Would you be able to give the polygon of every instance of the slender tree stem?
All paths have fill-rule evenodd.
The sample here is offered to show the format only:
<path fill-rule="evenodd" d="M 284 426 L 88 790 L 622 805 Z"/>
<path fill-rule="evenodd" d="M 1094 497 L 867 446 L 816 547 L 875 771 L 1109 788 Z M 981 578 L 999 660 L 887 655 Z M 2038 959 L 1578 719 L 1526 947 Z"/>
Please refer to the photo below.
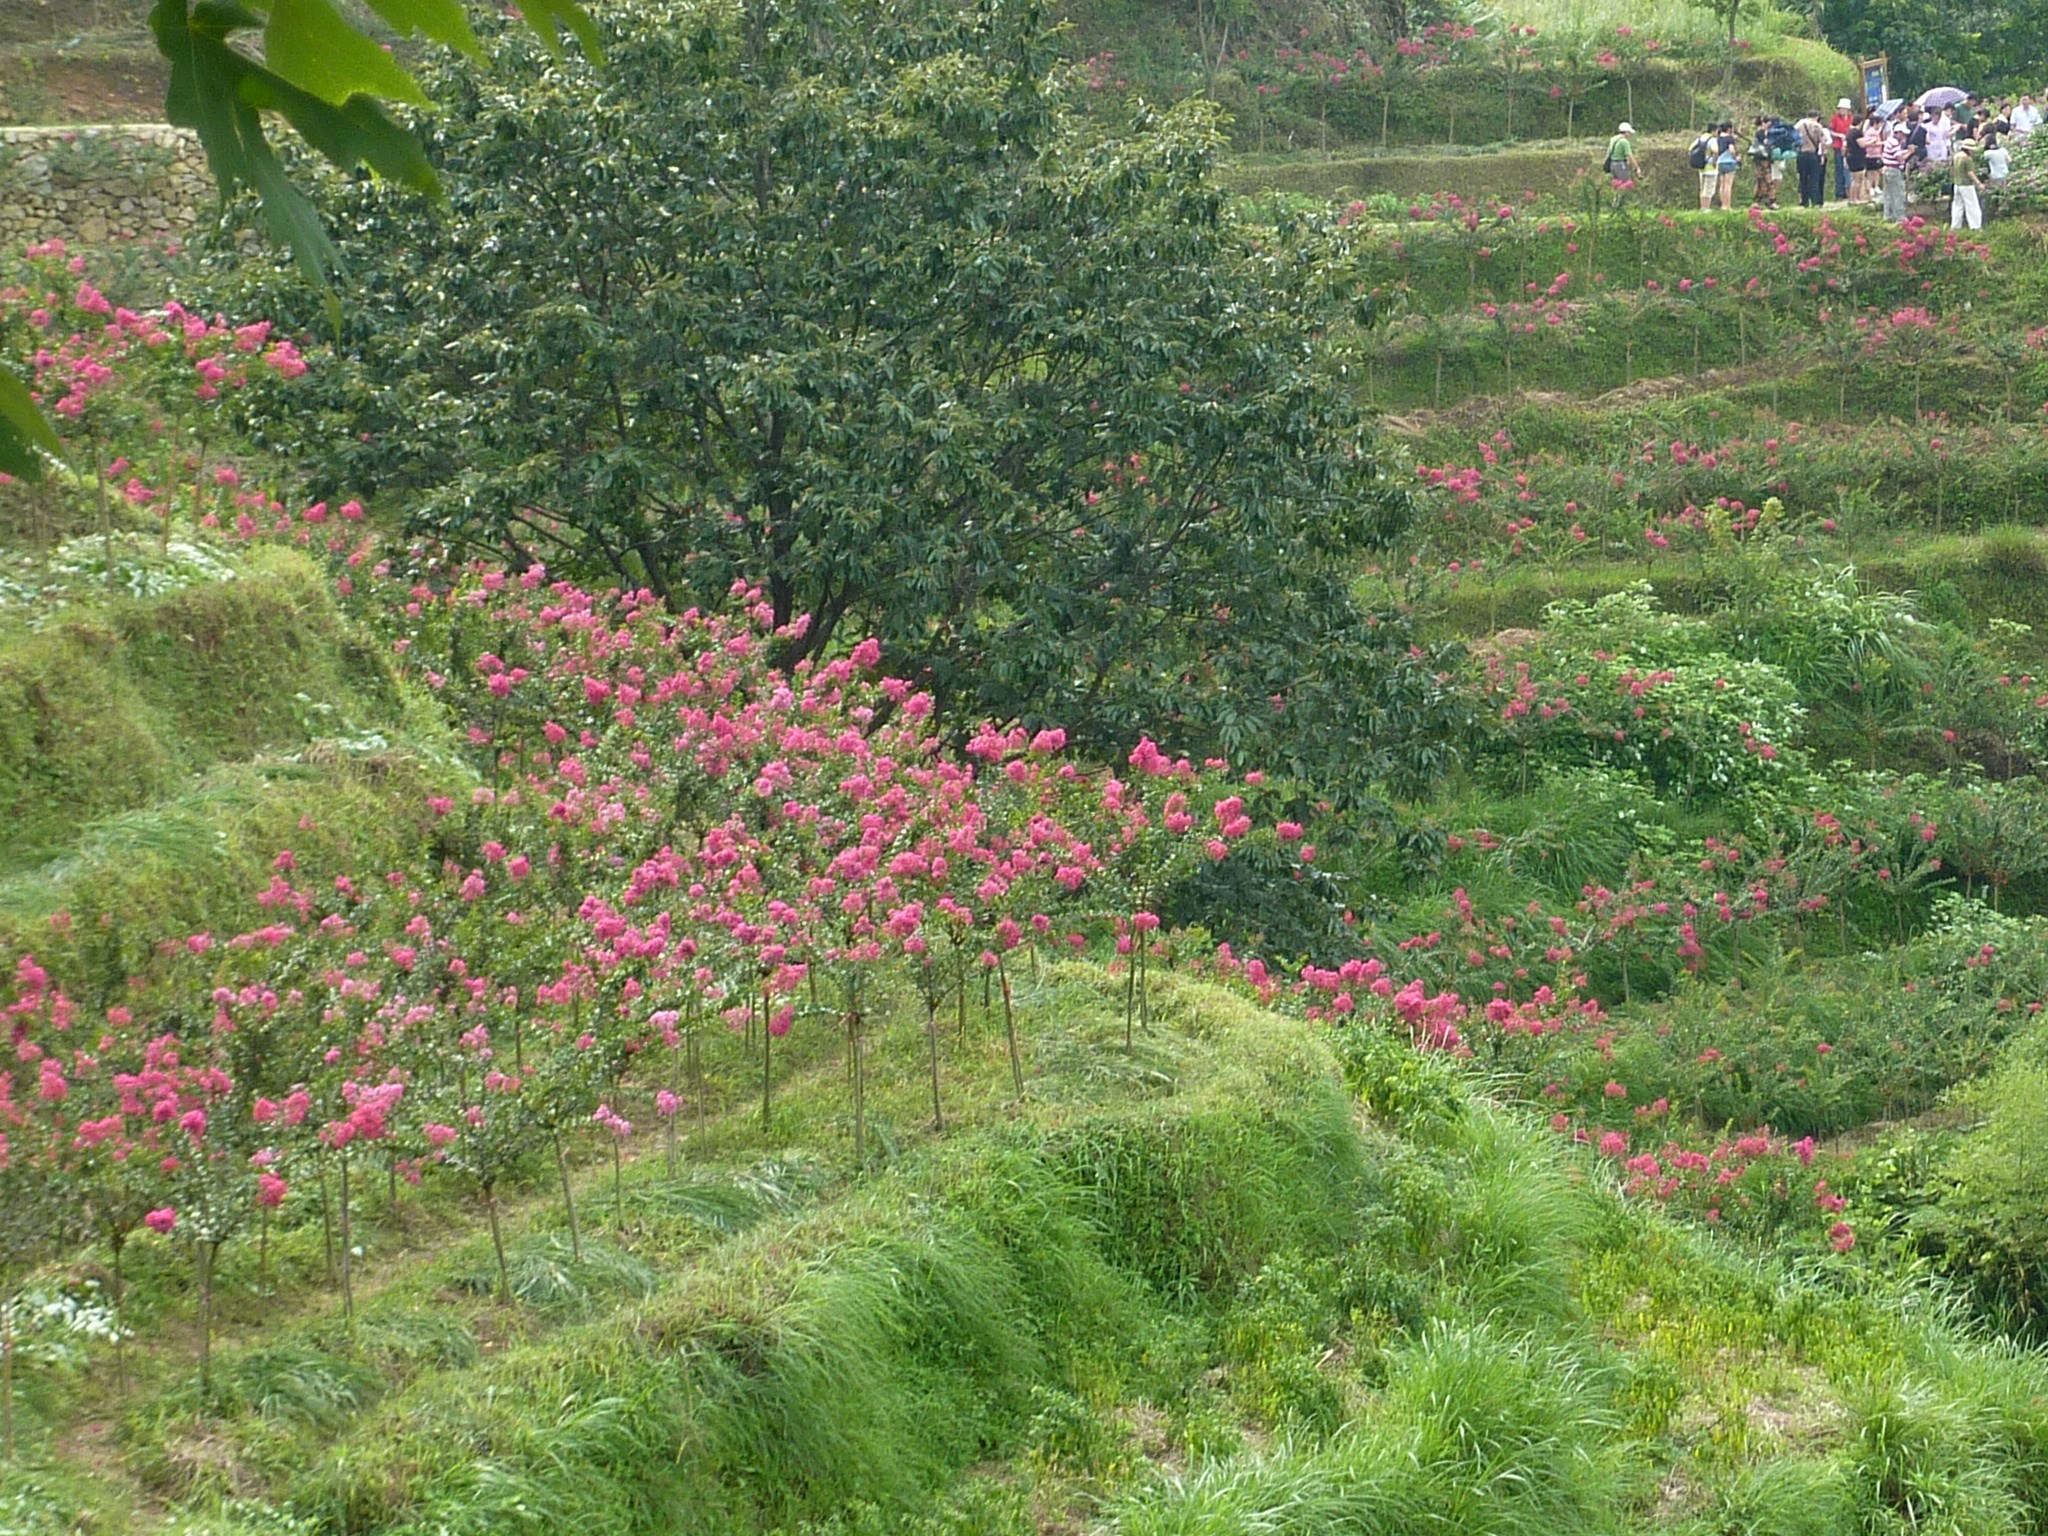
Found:
<path fill-rule="evenodd" d="M 352 1276 L 352 1239 L 350 1185 L 349 1173 L 351 1161 L 346 1147 L 340 1152 L 340 1279 L 344 1305 L 344 1320 L 352 1327 L 353 1313 Z"/>
<path fill-rule="evenodd" d="M 117 1390 L 125 1392 L 127 1382 L 125 1348 L 125 1329 L 123 1323 L 125 1280 L 123 1265 L 126 1233 L 112 1236 L 110 1243 L 112 1254 L 112 1275 L 111 1298 L 115 1334 L 114 1345 Z"/>
<path fill-rule="evenodd" d="M 503 1240 L 494 1182 L 484 1187 L 483 1191 L 499 1279 L 498 1295 L 501 1302 L 507 1305 L 512 1301 L 509 1283 L 509 1267 Z"/>
<path fill-rule="evenodd" d="M 337 1270 L 334 1232 L 326 1171 L 324 1149 L 316 1149 L 316 1167 L 320 1197 L 326 1276 L 327 1284 L 332 1285 L 337 1284 Z"/>
<path fill-rule="evenodd" d="M 569 1170 L 560 1131 L 556 1128 L 552 1138 L 570 1233 L 573 1257 L 580 1263 L 583 1257 L 583 1253 Z"/>
<path fill-rule="evenodd" d="M 16 1435 L 13 1385 L 15 1346 L 13 1322 L 15 1298 L 11 1289 L 4 1295 L 0 1295 L 0 1455 L 11 1464 L 16 1458 Z"/>
<path fill-rule="evenodd" d="M 940 1089 L 939 1037 L 936 1019 L 936 1000 L 927 993 L 925 1001 L 927 1020 L 930 1080 L 935 1129 L 942 1134 L 945 1128 Z"/>
<path fill-rule="evenodd" d="M 1001 951 L 997 955 L 996 972 L 1003 1004 L 1006 1037 L 1013 1077 L 1013 1086 L 1016 1097 L 1021 1101 L 1024 1091 L 1021 1060 L 1015 1024 L 1012 993 Z"/>
<path fill-rule="evenodd" d="M 851 1067 L 854 1104 L 856 1166 L 865 1163 L 864 1067 L 861 1017 L 857 1006 L 850 1006 L 846 1016 L 847 1036 Z"/>
<path fill-rule="evenodd" d="M 764 988 L 762 999 L 762 1072 L 761 1095 L 761 1125 L 764 1133 L 770 1130 L 772 1111 L 772 1047 L 773 1035 L 769 1025 L 770 1015 L 769 996 Z"/>

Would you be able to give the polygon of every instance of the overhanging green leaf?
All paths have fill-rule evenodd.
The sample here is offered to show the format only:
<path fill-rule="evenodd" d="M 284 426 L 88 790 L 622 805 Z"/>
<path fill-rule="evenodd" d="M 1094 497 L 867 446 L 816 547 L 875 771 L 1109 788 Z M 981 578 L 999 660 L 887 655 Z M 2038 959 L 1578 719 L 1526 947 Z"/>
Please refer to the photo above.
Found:
<path fill-rule="evenodd" d="M 311 205 L 284 172 L 264 133 L 261 112 L 277 111 L 321 154 L 341 167 L 366 164 L 391 179 L 436 194 L 439 184 L 415 136 L 391 120 L 374 99 L 358 94 L 337 107 L 244 56 L 228 44 L 229 34 L 256 26 L 258 20 L 243 7 L 221 0 L 206 0 L 192 8 L 183 0 L 158 0 L 149 18 L 160 50 L 172 66 L 165 113 L 171 123 L 197 130 L 222 197 L 245 185 L 258 193 L 271 235 L 288 246 L 308 278 L 321 283 L 338 258 Z"/>
<path fill-rule="evenodd" d="M 388 24 L 403 35 L 420 34 L 472 58 L 481 57 L 481 50 L 459 0 L 366 0 L 372 10 Z"/>
<path fill-rule="evenodd" d="M 31 480 L 40 478 L 45 456 L 61 456 L 61 443 L 36 404 L 27 386 L 7 368 L 0 366 L 0 472 Z"/>
<path fill-rule="evenodd" d="M 338 107 L 357 95 L 427 105 L 427 98 L 411 74 L 379 44 L 348 23 L 329 0 L 272 0 L 269 20 L 264 32 L 266 63 L 279 77 Z"/>
<path fill-rule="evenodd" d="M 604 55 L 600 37 L 593 19 L 577 0 L 524 0 L 522 11 L 526 22 L 551 49 L 559 51 L 561 33 L 564 29 L 573 32 L 588 57 L 594 62 L 602 63 Z"/>

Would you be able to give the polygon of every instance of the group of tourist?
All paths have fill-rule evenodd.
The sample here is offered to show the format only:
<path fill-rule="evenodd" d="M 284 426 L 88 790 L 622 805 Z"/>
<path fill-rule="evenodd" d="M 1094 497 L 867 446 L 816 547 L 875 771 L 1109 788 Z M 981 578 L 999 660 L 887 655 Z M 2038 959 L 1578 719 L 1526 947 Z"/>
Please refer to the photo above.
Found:
<path fill-rule="evenodd" d="M 1733 209 L 1738 174 L 1750 166 L 1753 204 L 1775 210 L 1787 182 L 1795 186 L 1801 207 L 1823 207 L 1831 197 L 1856 205 L 1877 205 L 1889 222 L 1906 218 L 1908 175 L 1931 166 L 1947 170 L 1953 228 L 1982 229 L 1984 193 L 2007 179 L 2012 148 L 2040 129 L 2045 116 L 2031 95 L 1993 104 L 1969 94 L 1954 104 L 1933 107 L 1891 102 L 1857 111 L 1845 97 L 1827 119 L 1812 110 L 1791 121 L 1772 115 L 1758 115 L 1746 137 L 1727 119 L 1700 132 L 1690 149 L 1690 164 L 1700 173 L 1700 209 Z M 1623 122 L 1608 147 L 1605 169 L 1617 181 L 1639 179 L 1632 124 Z"/>

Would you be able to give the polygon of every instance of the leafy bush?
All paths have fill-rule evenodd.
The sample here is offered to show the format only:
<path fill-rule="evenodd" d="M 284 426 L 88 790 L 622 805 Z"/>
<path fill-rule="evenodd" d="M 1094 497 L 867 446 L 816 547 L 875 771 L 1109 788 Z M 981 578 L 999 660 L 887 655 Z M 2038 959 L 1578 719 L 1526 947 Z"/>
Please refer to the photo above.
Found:
<path fill-rule="evenodd" d="M 1258 741 L 1271 763 L 1358 791 L 1425 727 L 1395 690 L 1416 663 L 1352 598 L 1348 558 L 1396 532 L 1408 514 L 1319 339 L 1357 309 L 1342 230 L 1297 223 L 1281 242 L 1236 215 L 1212 173 L 1221 135 L 1213 108 L 1192 101 L 1110 132 L 1072 114 L 1050 83 L 1051 43 L 1031 8 L 885 0 L 773 4 L 756 16 L 680 1 L 622 10 L 606 69 L 551 67 L 515 98 L 466 64 L 436 74 L 429 138 L 454 207 L 433 209 L 394 188 L 328 178 L 321 202 L 347 239 L 360 283 L 341 357 L 307 381 L 368 430 L 304 435 L 302 408 L 263 423 L 301 454 L 319 489 L 346 484 L 404 500 L 414 529 L 511 562 L 598 573 L 683 605 L 722 602 L 736 578 L 762 582 L 785 666 L 872 632 L 948 712 L 1057 723 L 1098 750 L 1147 734 L 1200 754 L 1237 755 Z M 602 190 L 562 179 L 563 158 L 606 166 Z M 566 198 L 574 213 L 537 223 L 530 209 Z"/>
<path fill-rule="evenodd" d="M 1561 602 L 1548 609 L 1542 639 L 1525 654 L 1488 658 L 1486 682 L 1499 704 L 1495 744 L 1566 761 L 1591 761 L 1641 775 L 1660 790 L 1687 796 L 1733 794 L 1767 782 L 1789 763 L 1803 713 L 1796 690 L 1780 670 L 1766 663 L 1741 659 L 1722 650 L 1709 624 L 1662 612 L 1646 583 L 1589 602 Z"/>

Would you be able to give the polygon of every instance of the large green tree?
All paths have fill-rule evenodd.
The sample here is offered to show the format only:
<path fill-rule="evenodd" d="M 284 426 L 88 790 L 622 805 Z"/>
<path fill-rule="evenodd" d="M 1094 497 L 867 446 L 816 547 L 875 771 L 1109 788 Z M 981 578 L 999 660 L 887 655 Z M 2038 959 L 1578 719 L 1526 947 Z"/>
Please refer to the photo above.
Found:
<path fill-rule="evenodd" d="M 1837 48 L 1856 57 L 1889 56 L 1891 86 L 1896 95 L 1912 96 L 1932 86 L 1949 85 L 1986 90 L 2020 90 L 2040 83 L 2043 38 L 2048 36 L 2048 0 L 1969 0 L 1957 6 L 1931 8 L 1904 0 L 1823 0 L 1819 14 L 1825 38 Z"/>
<path fill-rule="evenodd" d="M 1066 107 L 1050 32 L 1031 0 L 663 0 L 616 12 L 606 68 L 532 56 L 521 84 L 459 63 L 428 80 L 439 107 L 424 135 L 449 205 L 433 208 L 400 187 L 330 178 L 315 194 L 351 265 L 347 331 L 331 409 L 296 446 L 336 487 L 369 490 L 406 509 L 415 528 L 491 555 L 645 585 L 675 604 L 719 600 L 736 578 L 761 581 L 780 621 L 813 616 L 785 659 L 874 632 L 951 707 L 1066 723 L 1125 742 L 1142 732 L 1236 751 L 1280 733 L 1305 764 L 1378 765 L 1388 742 L 1385 675 L 1411 664 L 1350 598 L 1352 560 L 1399 525 L 1407 502 L 1385 479 L 1329 338 L 1360 318 L 1338 231 L 1240 223 L 1212 174 L 1220 128 L 1212 107 L 1192 102 L 1110 133 Z"/>

